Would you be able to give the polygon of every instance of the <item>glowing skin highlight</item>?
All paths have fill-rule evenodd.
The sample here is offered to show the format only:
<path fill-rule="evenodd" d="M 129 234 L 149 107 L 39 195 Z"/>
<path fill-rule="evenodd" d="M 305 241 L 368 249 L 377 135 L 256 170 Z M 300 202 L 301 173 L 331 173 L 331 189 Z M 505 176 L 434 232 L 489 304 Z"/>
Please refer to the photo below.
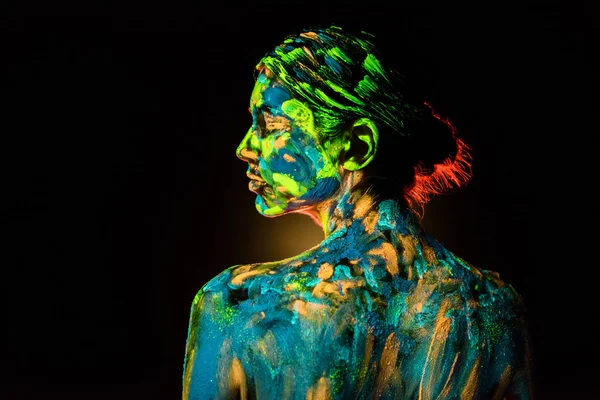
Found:
<path fill-rule="evenodd" d="M 529 346 L 523 302 L 518 293 L 495 272 L 477 268 L 454 254 L 423 230 L 415 212 L 405 201 L 377 196 L 366 183 L 366 169 L 380 150 L 380 128 L 389 114 L 371 115 L 381 104 L 370 104 L 365 93 L 375 93 L 387 76 L 383 65 L 371 54 L 350 57 L 351 52 L 336 45 L 350 39 L 333 29 L 304 32 L 275 50 L 277 57 L 260 64 L 250 103 L 252 125 L 237 149 L 237 156 L 248 163 L 249 188 L 256 194 L 256 208 L 261 214 L 271 217 L 293 212 L 305 213 L 323 227 L 324 241 L 298 256 L 274 262 L 231 266 L 204 285 L 193 300 L 184 362 L 183 400 L 216 399 L 310 399 L 531 399 Z M 293 73 L 276 65 L 287 62 L 294 68 L 300 55 L 316 62 L 317 80 L 355 68 L 368 72 L 351 92 L 333 81 L 325 84 L 354 105 L 331 100 L 324 87 L 320 92 L 294 77 L 314 71 L 302 69 Z M 459 184 L 467 179 L 460 148 L 457 156 L 436 166 L 448 182 Z M 415 185 L 405 188 L 410 198 L 424 200 L 442 187 L 415 169 Z M 368 48 L 366 42 L 353 38 L 350 44 L 356 49 Z M 292 89 L 313 90 L 315 98 Z M 315 104 L 316 98 L 339 111 Z M 341 109 L 354 110 L 346 120 Z"/>

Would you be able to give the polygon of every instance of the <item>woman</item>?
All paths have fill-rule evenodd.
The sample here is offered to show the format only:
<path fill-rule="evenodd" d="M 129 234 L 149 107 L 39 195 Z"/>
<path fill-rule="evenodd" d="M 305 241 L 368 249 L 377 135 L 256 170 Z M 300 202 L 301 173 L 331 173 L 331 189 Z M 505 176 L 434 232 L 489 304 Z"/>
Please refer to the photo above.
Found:
<path fill-rule="evenodd" d="M 478 269 L 451 253 L 421 228 L 417 212 L 431 196 L 465 184 L 470 177 L 467 147 L 457 136 L 452 125 L 410 94 L 399 75 L 381 65 L 369 40 L 333 28 L 305 31 L 287 39 L 259 62 L 249 108 L 253 123 L 237 150 L 237 156 L 248 163 L 249 189 L 256 194 L 256 209 L 268 218 L 294 212 L 308 215 L 323 228 L 325 239 L 317 246 L 297 256 L 276 262 L 234 266 L 222 272 L 202 288 L 193 301 L 184 369 L 183 399 L 372 399 L 481 399 L 530 398 L 527 342 L 521 297 L 494 272 Z"/>

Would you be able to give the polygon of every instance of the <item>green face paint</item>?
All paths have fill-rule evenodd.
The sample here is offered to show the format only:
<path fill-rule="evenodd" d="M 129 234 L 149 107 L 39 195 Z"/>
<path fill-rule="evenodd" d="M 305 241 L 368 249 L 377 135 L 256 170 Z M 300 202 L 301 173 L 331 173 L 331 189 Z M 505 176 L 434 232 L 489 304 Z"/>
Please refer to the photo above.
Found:
<path fill-rule="evenodd" d="M 253 120 L 251 127 L 237 149 L 237 156 L 249 164 L 247 174 L 251 180 L 248 188 L 258 195 L 255 203 L 258 211 L 265 216 L 274 216 L 292 212 L 300 212 L 330 198 L 339 188 L 341 180 L 337 158 L 344 146 L 341 138 L 330 140 L 324 139 L 318 130 L 312 110 L 304 103 L 292 97 L 288 89 L 279 81 L 260 74 L 251 95 L 250 108 Z"/>

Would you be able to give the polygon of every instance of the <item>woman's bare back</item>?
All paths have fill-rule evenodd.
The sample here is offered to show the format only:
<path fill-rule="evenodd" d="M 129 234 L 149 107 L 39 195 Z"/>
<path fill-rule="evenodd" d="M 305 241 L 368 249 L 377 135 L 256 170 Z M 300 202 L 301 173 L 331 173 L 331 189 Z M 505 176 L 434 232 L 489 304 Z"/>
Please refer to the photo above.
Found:
<path fill-rule="evenodd" d="M 521 303 L 518 295 L 493 272 L 479 270 L 457 257 L 431 238 L 402 221 L 398 214 L 394 220 L 385 220 L 385 205 L 356 219 L 353 223 L 336 231 L 318 246 L 296 257 L 281 261 L 232 267 L 210 281 L 200 292 L 194 302 L 186 360 L 186 370 L 187 394 L 191 400 L 210 387 L 215 398 L 324 398 L 328 399 L 359 398 L 470 398 L 469 394 L 501 395 L 511 384 L 516 394 L 524 391 L 518 385 L 526 380 L 526 358 L 519 358 L 526 345 L 521 316 Z"/>

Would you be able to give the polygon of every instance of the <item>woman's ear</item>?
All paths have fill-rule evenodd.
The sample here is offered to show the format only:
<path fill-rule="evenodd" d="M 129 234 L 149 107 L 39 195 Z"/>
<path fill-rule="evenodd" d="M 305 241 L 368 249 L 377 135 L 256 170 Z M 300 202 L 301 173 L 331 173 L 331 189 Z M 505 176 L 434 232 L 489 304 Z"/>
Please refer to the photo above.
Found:
<path fill-rule="evenodd" d="M 365 167 L 372 161 L 377 151 L 379 137 L 377 128 L 374 122 L 367 118 L 363 118 L 354 122 L 349 132 L 349 136 L 344 146 L 345 148 L 341 165 L 347 170 L 354 171 Z"/>

